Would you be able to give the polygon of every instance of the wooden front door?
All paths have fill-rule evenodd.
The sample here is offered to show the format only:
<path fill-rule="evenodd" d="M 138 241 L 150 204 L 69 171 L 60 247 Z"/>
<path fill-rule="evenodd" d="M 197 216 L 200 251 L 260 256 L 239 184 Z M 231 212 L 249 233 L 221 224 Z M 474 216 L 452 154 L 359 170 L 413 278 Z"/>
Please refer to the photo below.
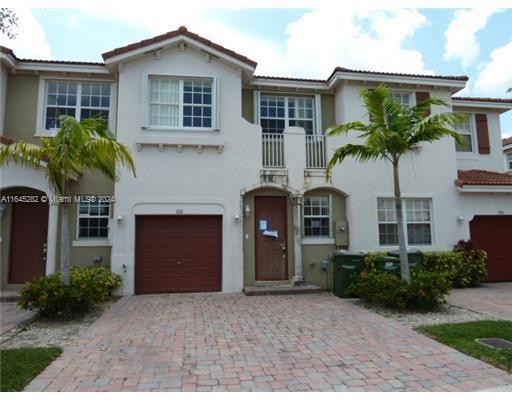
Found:
<path fill-rule="evenodd" d="M 46 245 L 48 225 L 48 203 L 38 202 L 36 203 L 14 203 L 13 206 L 11 231 L 10 256 L 9 283 L 14 284 L 22 284 L 34 278 L 45 274 L 46 256 Z"/>
<path fill-rule="evenodd" d="M 264 281 L 275 280 L 286 280 L 288 276 L 287 235 L 287 198 L 283 196 L 256 196 L 255 201 L 255 274 L 256 280 Z"/>

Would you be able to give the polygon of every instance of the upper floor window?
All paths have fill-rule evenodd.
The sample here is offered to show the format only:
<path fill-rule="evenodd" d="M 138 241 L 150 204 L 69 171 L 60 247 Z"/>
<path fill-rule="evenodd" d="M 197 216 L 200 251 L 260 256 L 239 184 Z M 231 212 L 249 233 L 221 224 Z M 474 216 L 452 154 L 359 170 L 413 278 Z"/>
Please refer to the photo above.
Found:
<path fill-rule="evenodd" d="M 48 81 L 46 83 L 45 130 L 52 130 L 60 128 L 59 120 L 59 116 L 64 115 L 68 115 L 80 120 L 87 118 L 101 118 L 108 122 L 110 112 L 111 94 L 111 83 L 83 83 L 63 81 Z"/>
<path fill-rule="evenodd" d="M 412 107 L 413 105 L 413 97 L 411 92 L 401 91 L 393 91 L 390 93 L 392 98 L 393 98 L 402 105 L 408 108 Z"/>
<path fill-rule="evenodd" d="M 110 203 L 97 201 L 81 201 L 78 206 L 78 239 L 108 239 L 108 228 L 110 212 Z"/>
<path fill-rule="evenodd" d="M 407 245 L 428 245 L 432 244 L 432 212 L 431 199 L 405 199 L 403 202 L 403 212 L 404 229 Z M 390 198 L 378 198 L 378 205 L 379 244 L 382 246 L 394 245 L 398 245 L 398 229 L 394 199 Z"/>
<path fill-rule="evenodd" d="M 467 119 L 463 122 L 458 124 L 453 129 L 460 134 L 461 138 L 461 142 L 460 144 L 456 142 L 456 152 L 473 152 L 474 123 L 472 114 L 466 114 Z"/>
<path fill-rule="evenodd" d="M 314 97 L 300 96 L 286 96 L 265 94 L 261 94 L 259 108 L 260 123 L 264 133 L 283 133 L 286 127 L 295 126 L 304 128 L 305 132 L 310 135 L 315 134 L 315 101 Z"/>
<path fill-rule="evenodd" d="M 304 198 L 303 215 L 304 213 L 304 237 L 324 237 L 328 238 L 331 237 L 331 202 L 329 196 L 310 196 Z"/>
<path fill-rule="evenodd" d="M 214 105 L 213 96 L 213 79 L 183 79 L 159 77 L 149 77 L 149 126 L 157 128 L 213 128 Z"/>
<path fill-rule="evenodd" d="M 512 153 L 507 153 L 506 156 L 506 164 L 507 170 L 512 171 Z"/>

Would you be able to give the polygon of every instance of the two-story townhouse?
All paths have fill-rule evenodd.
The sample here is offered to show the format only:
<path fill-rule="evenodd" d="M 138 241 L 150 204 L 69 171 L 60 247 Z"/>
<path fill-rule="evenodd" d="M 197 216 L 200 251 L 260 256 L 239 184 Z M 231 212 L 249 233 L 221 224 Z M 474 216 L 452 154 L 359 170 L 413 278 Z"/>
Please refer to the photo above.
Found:
<path fill-rule="evenodd" d="M 327 288 L 333 283 L 327 255 L 334 250 L 373 251 L 397 248 L 396 217 L 393 207 L 391 166 L 383 162 L 364 164 L 349 160 L 335 169 L 331 182 L 326 182 L 325 164 L 336 147 L 358 140 L 354 133 L 345 137 L 325 137 L 328 127 L 336 123 L 368 119 L 358 91 L 385 83 L 400 102 L 411 106 L 429 96 L 444 98 L 454 110 L 469 113 L 468 123 L 457 128 L 464 137 L 464 145 L 456 145 L 452 137 L 421 146 L 401 161 L 402 188 L 405 199 L 404 221 L 409 247 L 424 250 L 451 248 L 458 240 L 473 238 L 489 252 L 490 280 L 512 280 L 512 177 L 503 173 L 499 115 L 512 108 L 511 101 L 496 99 L 455 98 L 454 94 L 466 86 L 467 76 L 432 76 L 351 70 L 337 67 L 325 81 L 255 76 L 256 62 L 182 28 L 102 54 L 104 63 L 19 60 L 11 50 L 3 48 L 0 85 L 2 141 L 21 140 L 37 142 L 38 136 L 50 135 L 58 129 L 56 116 L 64 113 L 80 118 L 98 114 L 104 116 L 119 140 L 131 149 L 137 166 L 137 178 L 121 170 L 121 181 L 114 184 L 95 174 L 84 172 L 72 189 L 75 194 L 115 195 L 115 203 L 84 203 L 72 205 L 71 229 L 74 234 L 71 257 L 73 265 L 107 263 L 124 278 L 122 294 L 197 291 L 239 291 L 244 287 L 306 282 Z M 51 273 L 58 269 L 59 237 L 58 209 L 54 203 L 7 203 L 2 207 L 1 234 L 2 287 L 15 287 L 32 276 Z M 11 164 L 0 171 L 2 194 L 52 194 L 45 181 L 44 166 L 34 171 Z M 433 107 L 432 114 L 445 108 Z"/>

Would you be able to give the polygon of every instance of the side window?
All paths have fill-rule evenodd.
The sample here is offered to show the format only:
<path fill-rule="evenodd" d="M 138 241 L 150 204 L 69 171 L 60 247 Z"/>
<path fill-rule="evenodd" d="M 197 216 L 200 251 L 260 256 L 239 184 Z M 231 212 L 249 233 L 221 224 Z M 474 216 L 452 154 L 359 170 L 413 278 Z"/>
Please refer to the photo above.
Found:
<path fill-rule="evenodd" d="M 303 216 L 304 214 L 304 237 L 322 237 L 327 238 L 331 237 L 331 202 L 329 196 L 311 196 L 309 197 L 304 197 Z"/>
<path fill-rule="evenodd" d="M 102 118 L 108 123 L 110 115 L 111 99 L 111 83 L 84 83 L 61 81 L 46 81 L 46 94 L 44 115 L 45 127 L 46 130 L 54 130 L 60 128 L 59 119 L 60 115 L 68 115 L 81 120 L 88 118 Z"/>
<path fill-rule="evenodd" d="M 110 212 L 110 204 L 96 201 L 86 202 L 85 201 L 78 204 L 78 239 L 108 239 L 108 228 Z"/>
<path fill-rule="evenodd" d="M 467 118 L 465 122 L 458 124 L 453 129 L 460 134 L 462 143 L 460 144 L 456 142 L 456 152 L 474 152 L 473 145 L 473 139 L 475 132 L 474 126 L 473 115 L 471 114 L 466 114 Z"/>

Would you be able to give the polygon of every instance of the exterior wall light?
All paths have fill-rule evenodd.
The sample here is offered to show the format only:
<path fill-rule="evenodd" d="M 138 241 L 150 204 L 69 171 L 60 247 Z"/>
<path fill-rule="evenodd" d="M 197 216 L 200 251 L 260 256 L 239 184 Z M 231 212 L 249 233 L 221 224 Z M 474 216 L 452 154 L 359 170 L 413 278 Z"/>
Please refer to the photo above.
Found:
<path fill-rule="evenodd" d="M 246 204 L 246 205 L 244 209 L 244 213 L 247 218 L 249 218 L 251 214 L 251 209 L 249 205 L 250 204 Z"/>
<path fill-rule="evenodd" d="M 239 214 L 235 214 L 233 217 L 234 222 L 236 223 L 240 222 L 240 216 Z"/>
<path fill-rule="evenodd" d="M 460 224 L 464 222 L 465 218 L 463 215 L 460 215 L 456 217 L 457 222 Z"/>
<path fill-rule="evenodd" d="M 123 221 L 124 217 L 124 215 L 120 214 L 119 214 L 116 219 L 117 219 L 117 222 L 120 223 Z"/>

